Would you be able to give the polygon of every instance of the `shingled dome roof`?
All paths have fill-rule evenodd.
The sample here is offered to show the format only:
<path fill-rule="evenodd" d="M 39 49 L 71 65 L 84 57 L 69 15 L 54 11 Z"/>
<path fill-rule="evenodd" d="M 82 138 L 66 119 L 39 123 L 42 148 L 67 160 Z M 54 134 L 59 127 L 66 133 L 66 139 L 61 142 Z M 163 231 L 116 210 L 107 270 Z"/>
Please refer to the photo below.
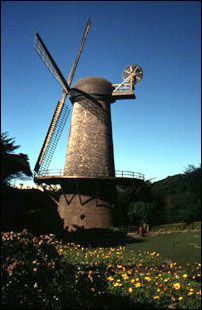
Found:
<path fill-rule="evenodd" d="M 86 77 L 88 78 L 83 78 L 76 82 L 72 87 L 72 89 L 78 89 L 88 94 L 92 94 L 103 95 L 107 96 L 107 95 L 111 96 L 113 90 L 112 83 L 102 78 L 96 77 Z M 72 94 L 73 96 L 73 92 L 71 92 Z"/>

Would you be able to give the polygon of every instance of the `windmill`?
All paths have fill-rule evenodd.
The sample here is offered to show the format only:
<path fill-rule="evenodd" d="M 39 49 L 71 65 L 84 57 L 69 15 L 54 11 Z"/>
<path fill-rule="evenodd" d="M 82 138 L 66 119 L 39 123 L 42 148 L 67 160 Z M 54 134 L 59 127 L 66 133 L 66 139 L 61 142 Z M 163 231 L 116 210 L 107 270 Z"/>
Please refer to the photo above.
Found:
<path fill-rule="evenodd" d="M 34 181 L 39 184 L 49 184 L 47 185 L 59 184 L 61 188 L 61 193 L 58 203 L 58 213 L 63 220 L 65 229 L 72 231 L 79 227 L 86 228 L 102 228 L 111 227 L 113 220 L 113 211 L 111 207 L 116 200 L 116 186 L 122 184 L 129 184 L 133 187 L 138 185 L 144 182 L 144 174 L 132 172 L 115 171 L 113 148 L 111 113 L 111 104 L 120 99 L 135 99 L 134 90 L 134 85 L 142 80 L 143 70 L 137 65 L 129 65 L 123 71 L 123 81 L 118 84 L 113 84 L 105 79 L 98 77 L 92 77 L 82 78 L 70 87 L 82 52 L 91 23 L 89 18 L 86 25 L 78 53 L 67 80 L 64 77 L 38 33 L 35 33 L 35 49 L 53 75 L 63 88 L 62 98 L 57 105 L 41 150 L 34 169 L 35 174 Z M 48 168 L 65 124 L 70 113 L 70 108 L 65 101 L 68 95 L 72 104 L 72 116 L 65 163 L 63 172 L 58 174 L 57 172 L 52 173 Z"/>

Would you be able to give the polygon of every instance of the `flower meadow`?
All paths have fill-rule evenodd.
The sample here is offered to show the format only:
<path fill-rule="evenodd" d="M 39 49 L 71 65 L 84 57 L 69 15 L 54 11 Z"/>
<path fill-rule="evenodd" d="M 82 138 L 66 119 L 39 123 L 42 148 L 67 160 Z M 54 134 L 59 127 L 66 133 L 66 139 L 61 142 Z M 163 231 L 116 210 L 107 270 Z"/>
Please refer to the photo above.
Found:
<path fill-rule="evenodd" d="M 40 235 L 36 236 L 25 230 L 19 232 L 1 232 L 2 243 L 1 248 L 1 268 L 2 290 L 1 297 L 2 307 L 7 308 L 11 307 L 17 309 L 21 308 L 56 309 L 150 309 L 158 308 L 163 309 L 201 309 L 201 265 L 198 261 L 193 265 L 180 266 L 176 262 L 166 261 L 156 251 L 147 251 L 143 252 L 132 250 L 128 251 L 125 246 L 103 247 L 83 246 L 77 243 L 58 240 L 54 234 Z"/>

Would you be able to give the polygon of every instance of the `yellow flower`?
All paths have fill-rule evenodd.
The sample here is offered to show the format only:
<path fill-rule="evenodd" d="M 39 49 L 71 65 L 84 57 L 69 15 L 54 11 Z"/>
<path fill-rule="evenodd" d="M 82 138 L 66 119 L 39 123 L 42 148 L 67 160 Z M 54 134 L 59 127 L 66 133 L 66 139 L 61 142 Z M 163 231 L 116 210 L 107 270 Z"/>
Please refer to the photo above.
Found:
<path fill-rule="evenodd" d="M 190 291 L 189 293 L 188 291 L 188 296 L 194 295 L 192 294 L 194 293 Z"/>
<path fill-rule="evenodd" d="M 157 292 L 160 292 L 160 289 L 158 287 Z"/>
<path fill-rule="evenodd" d="M 122 284 L 116 282 L 116 284 L 115 282 L 113 286 L 115 287 L 120 286 L 122 286 Z"/>
<path fill-rule="evenodd" d="M 127 280 L 129 278 L 125 272 L 123 275 L 122 273 L 122 276 L 123 280 Z"/>
<path fill-rule="evenodd" d="M 181 295 L 178 299 L 178 300 L 182 300 L 183 298 Z"/>
<path fill-rule="evenodd" d="M 134 279 L 137 281 L 139 281 L 139 278 Z"/>
<path fill-rule="evenodd" d="M 187 278 L 187 274 L 183 274 L 184 275 L 182 276 L 185 280 Z"/>
<path fill-rule="evenodd" d="M 201 296 L 201 290 L 200 290 L 196 292 L 196 294 Z"/>
<path fill-rule="evenodd" d="M 174 283 L 172 287 L 176 290 L 178 290 L 180 287 L 180 283 Z"/>
<path fill-rule="evenodd" d="M 136 281 L 133 279 L 132 278 L 130 282 L 133 283 Z"/>
<path fill-rule="evenodd" d="M 131 294 L 133 290 L 130 286 L 128 289 L 129 294 L 130 292 Z"/>
<path fill-rule="evenodd" d="M 179 279 L 179 276 L 177 275 L 174 277 L 177 279 Z"/>
<path fill-rule="evenodd" d="M 113 281 L 115 279 L 111 276 L 106 279 L 109 281 Z"/>
<path fill-rule="evenodd" d="M 171 297 L 172 301 L 176 301 L 175 297 Z"/>
<path fill-rule="evenodd" d="M 159 299 L 161 298 L 157 295 L 158 296 L 153 296 L 153 299 Z"/>
<path fill-rule="evenodd" d="M 60 248 L 58 252 L 59 252 L 59 256 L 60 255 L 63 253 L 63 249 Z"/>
<path fill-rule="evenodd" d="M 136 288 L 140 287 L 140 285 L 141 287 L 140 282 L 137 282 L 135 285 Z"/>
<path fill-rule="evenodd" d="M 149 277 L 145 277 L 144 279 L 149 282 L 151 281 L 151 278 Z"/>

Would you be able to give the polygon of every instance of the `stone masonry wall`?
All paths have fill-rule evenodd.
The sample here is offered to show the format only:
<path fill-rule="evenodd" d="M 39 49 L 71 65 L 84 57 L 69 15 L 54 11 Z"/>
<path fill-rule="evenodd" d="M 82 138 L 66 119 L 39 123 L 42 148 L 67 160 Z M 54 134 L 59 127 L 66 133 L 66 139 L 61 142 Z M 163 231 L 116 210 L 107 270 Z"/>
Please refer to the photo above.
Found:
<path fill-rule="evenodd" d="M 82 98 L 74 102 L 72 116 L 71 127 L 68 144 L 68 147 L 65 164 L 65 170 L 64 175 L 73 176 L 88 176 L 95 177 L 100 175 L 107 176 L 114 176 L 114 160 L 113 151 L 112 130 L 111 117 L 110 104 L 102 100 L 97 101 L 97 103 L 86 98 Z"/>

